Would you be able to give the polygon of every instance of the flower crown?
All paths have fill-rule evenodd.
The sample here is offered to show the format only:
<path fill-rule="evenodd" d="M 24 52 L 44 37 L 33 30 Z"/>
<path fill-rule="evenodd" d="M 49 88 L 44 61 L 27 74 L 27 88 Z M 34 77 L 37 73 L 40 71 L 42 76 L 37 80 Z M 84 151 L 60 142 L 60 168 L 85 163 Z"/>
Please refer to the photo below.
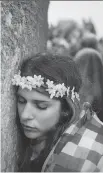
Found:
<path fill-rule="evenodd" d="M 31 76 L 23 77 L 20 76 L 20 70 L 19 73 L 13 76 L 15 77 L 12 80 L 12 85 L 20 86 L 22 89 L 26 88 L 30 90 L 32 90 L 32 88 L 35 88 L 43 86 L 45 83 L 47 87 L 46 91 L 50 94 L 50 98 L 52 99 L 54 97 L 63 97 L 64 95 L 68 97 L 69 95 L 73 102 L 74 102 L 75 97 L 78 101 L 80 101 L 79 94 L 73 90 L 75 90 L 74 86 L 71 91 L 70 87 L 67 87 L 63 84 L 65 83 L 55 85 L 53 81 L 50 81 L 48 78 L 44 84 L 44 78 L 40 76 L 42 75 L 36 76 L 38 75 L 34 75 L 34 77 Z"/>

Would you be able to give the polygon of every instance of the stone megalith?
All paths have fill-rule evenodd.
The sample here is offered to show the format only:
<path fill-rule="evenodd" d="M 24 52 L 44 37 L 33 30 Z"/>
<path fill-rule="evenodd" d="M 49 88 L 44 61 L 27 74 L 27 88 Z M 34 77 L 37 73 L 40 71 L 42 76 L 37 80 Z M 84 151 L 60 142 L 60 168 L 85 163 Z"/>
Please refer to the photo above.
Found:
<path fill-rule="evenodd" d="M 18 67 L 19 65 L 25 57 L 29 56 L 34 53 L 40 52 L 44 52 L 46 48 L 47 35 L 48 31 L 47 14 L 48 10 L 49 0 L 26 0 L 22 1 L 2 1 L 1 4 L 1 45 L 2 49 L 1 54 L 1 84 L 2 82 L 1 91 L 1 171 L 4 172 L 17 172 L 17 161 L 20 154 L 19 147 L 20 149 L 19 143 L 20 139 L 19 136 L 20 136 L 18 131 L 17 128 L 15 118 L 16 120 L 16 110 L 15 97 L 13 88 L 11 84 L 11 79 L 16 72 L 18 71 Z"/>

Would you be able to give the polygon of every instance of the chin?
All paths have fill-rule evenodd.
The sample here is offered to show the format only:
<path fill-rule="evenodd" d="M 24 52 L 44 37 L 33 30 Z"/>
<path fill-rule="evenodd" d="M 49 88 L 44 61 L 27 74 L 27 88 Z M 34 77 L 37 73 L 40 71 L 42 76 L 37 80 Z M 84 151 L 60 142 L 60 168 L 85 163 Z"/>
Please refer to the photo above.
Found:
<path fill-rule="evenodd" d="M 42 135 L 38 132 L 36 133 L 24 131 L 25 136 L 30 139 L 35 139 L 40 137 Z"/>

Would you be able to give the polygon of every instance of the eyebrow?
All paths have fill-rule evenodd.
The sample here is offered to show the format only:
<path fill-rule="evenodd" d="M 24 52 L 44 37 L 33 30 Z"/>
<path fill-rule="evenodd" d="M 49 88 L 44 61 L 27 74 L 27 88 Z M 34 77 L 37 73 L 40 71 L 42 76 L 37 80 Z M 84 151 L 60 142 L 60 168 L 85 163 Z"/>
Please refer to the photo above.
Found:
<path fill-rule="evenodd" d="M 33 100 L 34 102 L 43 103 L 50 103 L 50 101 L 40 100 Z"/>

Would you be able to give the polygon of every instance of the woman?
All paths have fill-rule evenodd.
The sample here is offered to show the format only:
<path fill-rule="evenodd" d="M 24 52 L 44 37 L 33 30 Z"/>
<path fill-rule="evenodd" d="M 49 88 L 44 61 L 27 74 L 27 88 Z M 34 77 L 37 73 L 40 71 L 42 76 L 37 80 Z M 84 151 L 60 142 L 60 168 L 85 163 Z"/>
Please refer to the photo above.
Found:
<path fill-rule="evenodd" d="M 98 152 L 95 148 L 95 151 L 91 151 L 92 148 L 91 143 L 94 144 L 96 143 L 94 139 L 98 135 L 97 141 L 101 146 L 100 136 L 99 132 L 101 132 L 102 126 L 93 118 L 94 114 L 91 110 L 89 104 L 84 104 L 82 112 L 80 109 L 80 99 L 78 94 L 81 83 L 81 78 L 75 64 L 71 58 L 67 57 L 43 53 L 34 56 L 24 61 L 21 67 L 21 72 L 17 75 L 15 75 L 12 81 L 17 88 L 17 106 L 18 116 L 20 124 L 19 124 L 24 135 L 25 139 L 24 143 L 25 151 L 24 157 L 21 163 L 19 171 L 22 172 L 39 172 L 44 171 L 50 172 L 85 171 L 87 168 L 87 171 L 97 170 L 101 171 L 102 147 Z M 88 152 L 88 155 L 92 153 L 93 159 L 97 154 L 98 158 L 93 163 L 91 160 L 91 156 L 86 157 Z M 83 140 L 89 140 L 89 148 L 86 143 L 83 147 Z M 90 126 L 94 126 L 95 132 L 91 131 Z M 93 132 L 93 137 L 90 135 L 88 137 L 87 133 L 92 134 Z M 85 164 L 88 164 L 88 169 L 87 167 Z M 91 136 L 92 139 L 89 139 Z"/>
<path fill-rule="evenodd" d="M 75 61 L 79 68 L 82 78 L 82 86 L 80 90 L 81 100 L 82 102 L 87 101 L 90 103 L 91 103 L 93 111 L 95 111 L 100 120 L 103 121 L 103 67 L 101 54 L 97 51 L 93 49 L 89 48 L 84 48 L 77 53 L 75 57 Z"/>

